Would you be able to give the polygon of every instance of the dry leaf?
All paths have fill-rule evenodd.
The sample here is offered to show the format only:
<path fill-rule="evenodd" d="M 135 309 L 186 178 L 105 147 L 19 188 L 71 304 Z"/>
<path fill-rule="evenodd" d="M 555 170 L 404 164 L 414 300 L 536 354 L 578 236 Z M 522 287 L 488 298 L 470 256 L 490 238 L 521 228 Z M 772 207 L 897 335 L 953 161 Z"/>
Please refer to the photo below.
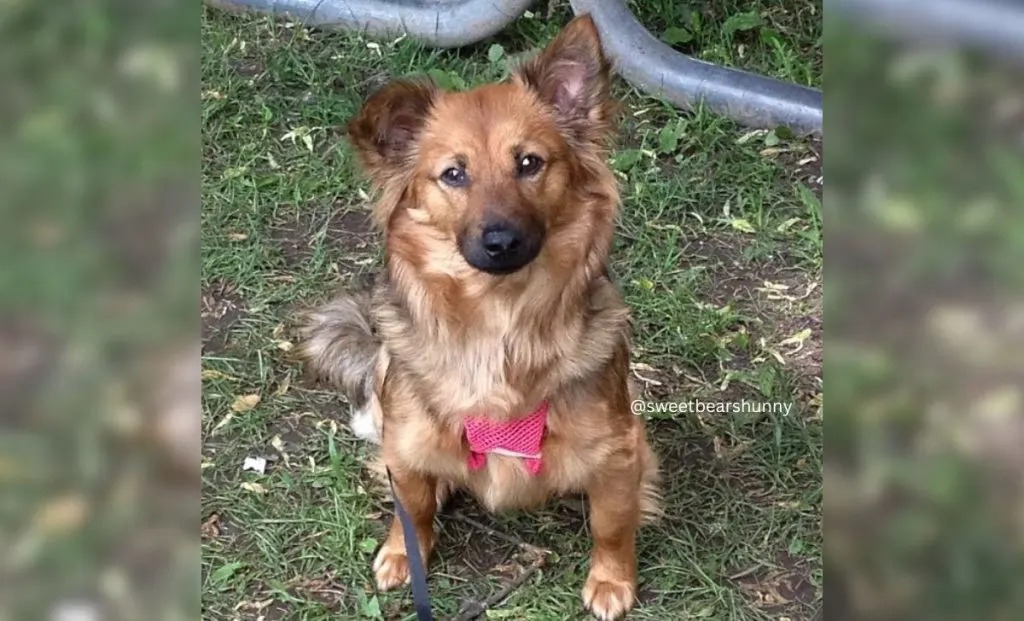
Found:
<path fill-rule="evenodd" d="M 216 370 L 208 369 L 203 369 L 201 375 L 203 380 L 210 379 L 235 379 L 230 376 L 222 372 Z"/>
<path fill-rule="evenodd" d="M 786 361 L 782 355 L 778 351 L 770 347 L 765 350 L 781 365 L 786 365 Z"/>
<path fill-rule="evenodd" d="M 779 343 L 780 348 L 787 345 L 795 345 L 795 348 L 788 353 L 793 354 L 798 352 L 802 349 L 806 341 L 811 335 L 811 330 L 807 328 L 796 334 L 785 339 Z"/>
<path fill-rule="evenodd" d="M 281 456 L 284 462 L 286 467 L 290 467 L 290 460 L 289 455 L 285 452 L 284 447 L 284 443 L 279 435 L 275 435 L 271 440 L 271 445 Z"/>
<path fill-rule="evenodd" d="M 220 536 L 219 514 L 214 513 L 201 524 L 201 535 L 205 538 L 212 539 Z"/>
<path fill-rule="evenodd" d="M 260 401 L 261 397 L 257 394 L 252 394 L 250 395 L 240 396 L 235 399 L 232 405 L 232 411 L 239 413 L 248 411 L 254 408 Z"/>
<path fill-rule="evenodd" d="M 746 233 L 754 233 L 757 231 L 752 224 L 748 220 L 741 218 L 734 218 L 729 222 L 733 229 Z"/>
<path fill-rule="evenodd" d="M 290 387 L 290 376 L 286 376 L 283 380 L 275 391 L 275 396 L 282 396 L 287 393 Z"/>
<path fill-rule="evenodd" d="M 272 598 L 260 601 L 252 602 L 243 601 L 236 605 L 234 609 L 236 611 L 244 610 L 256 612 L 259 612 L 266 608 L 276 600 Z"/>
<path fill-rule="evenodd" d="M 266 493 L 266 488 L 262 485 L 258 483 L 250 482 L 243 482 L 240 486 L 242 489 L 248 491 L 262 495 Z"/>

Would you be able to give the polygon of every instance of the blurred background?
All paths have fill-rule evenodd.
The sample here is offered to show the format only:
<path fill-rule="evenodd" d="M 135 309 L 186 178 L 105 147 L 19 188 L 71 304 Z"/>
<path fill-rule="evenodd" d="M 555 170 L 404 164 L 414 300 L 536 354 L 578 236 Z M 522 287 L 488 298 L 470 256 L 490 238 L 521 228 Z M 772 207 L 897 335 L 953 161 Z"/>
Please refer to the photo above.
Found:
<path fill-rule="evenodd" d="M 1024 94 L 1021 69 L 1022 5 L 984 1 L 910 3 L 843 0 L 826 4 L 826 326 L 825 374 L 830 409 L 826 432 L 825 501 L 825 599 L 830 619 L 1024 619 L 1024 562 L 1024 296 Z"/>
<path fill-rule="evenodd" d="M 198 619 L 199 374 L 198 283 L 199 158 L 198 7 L 190 3 L 87 0 L 69 3 L 0 2 L 0 265 L 0 555 L 0 620 Z"/>

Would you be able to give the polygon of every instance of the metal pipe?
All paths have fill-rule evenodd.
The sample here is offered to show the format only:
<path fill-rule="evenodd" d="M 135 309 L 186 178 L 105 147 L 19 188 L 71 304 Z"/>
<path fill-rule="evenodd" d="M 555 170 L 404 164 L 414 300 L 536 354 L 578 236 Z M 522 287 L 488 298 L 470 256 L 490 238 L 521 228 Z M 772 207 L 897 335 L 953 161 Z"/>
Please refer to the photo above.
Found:
<path fill-rule="evenodd" d="M 630 83 L 655 96 L 659 96 L 680 107 L 691 109 L 702 101 L 713 112 L 732 118 L 745 125 L 760 128 L 785 126 L 800 134 L 822 134 L 823 100 L 821 91 L 693 59 L 674 50 L 651 35 L 621 0 L 570 0 L 575 14 L 590 13 L 602 36 L 603 47 L 614 63 L 617 71 Z"/>
<path fill-rule="evenodd" d="M 1018 2 L 983 0 L 929 0 L 925 2 L 918 0 L 828 0 L 826 10 L 853 19 L 904 40 L 931 41 L 946 45 L 955 43 L 991 52 L 998 55 L 1019 60 L 1024 58 L 1024 7 Z"/>
<path fill-rule="evenodd" d="M 575 14 L 591 13 L 602 36 L 603 45 L 620 75 L 639 88 L 683 108 L 693 109 L 701 100 L 715 113 L 730 117 L 747 126 L 767 128 L 783 125 L 800 134 L 822 133 L 822 96 L 820 91 L 754 74 L 693 59 L 678 52 L 656 39 L 632 14 L 622 0 L 570 0 Z M 205 0 L 209 5 L 228 10 L 245 10 L 293 16 L 307 25 L 360 31 L 374 37 L 406 35 L 426 44 L 439 47 L 457 47 L 477 42 L 499 32 L 526 11 L 533 0 L 315 0 Z"/>
<path fill-rule="evenodd" d="M 224 10 L 261 12 L 288 15 L 310 26 L 358 31 L 373 37 L 390 37 L 404 34 L 423 43 L 438 47 L 458 47 L 477 42 L 500 32 L 529 8 L 533 0 L 410 0 L 397 1 L 377 0 L 204 0 L 207 4 Z"/>

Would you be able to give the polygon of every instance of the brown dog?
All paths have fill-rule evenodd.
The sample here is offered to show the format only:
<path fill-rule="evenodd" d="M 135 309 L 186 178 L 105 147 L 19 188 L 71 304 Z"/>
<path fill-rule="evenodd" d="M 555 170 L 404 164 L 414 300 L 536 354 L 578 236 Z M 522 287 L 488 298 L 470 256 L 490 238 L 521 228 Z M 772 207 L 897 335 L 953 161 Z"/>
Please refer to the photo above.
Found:
<path fill-rule="evenodd" d="M 380 456 L 393 474 L 395 491 L 414 521 L 423 557 L 427 559 L 435 541 L 432 518 L 449 489 L 469 490 L 489 511 L 536 506 L 555 495 L 582 491 L 588 496 L 593 547 L 590 572 L 582 593 L 584 603 L 600 620 L 620 619 L 634 604 L 637 580 L 635 538 L 642 520 L 658 511 L 656 458 L 646 442 L 643 420 L 630 412 L 628 312 L 606 269 L 619 202 L 616 180 L 605 163 L 614 107 L 609 97 L 609 71 L 593 21 L 587 16 L 574 19 L 541 54 L 521 67 L 508 81 L 460 93 L 444 92 L 425 82 L 395 81 L 372 96 L 348 126 L 350 138 L 379 193 L 374 213 L 386 239 L 386 276 L 370 296 L 343 296 L 309 315 L 298 352 L 316 376 L 346 391 L 354 410 L 352 426 L 357 435 L 380 442 Z M 373 565 L 379 589 L 391 589 L 410 580 L 406 544 L 397 518 Z M 504 437 L 503 423 L 519 430 L 521 435 Z"/>

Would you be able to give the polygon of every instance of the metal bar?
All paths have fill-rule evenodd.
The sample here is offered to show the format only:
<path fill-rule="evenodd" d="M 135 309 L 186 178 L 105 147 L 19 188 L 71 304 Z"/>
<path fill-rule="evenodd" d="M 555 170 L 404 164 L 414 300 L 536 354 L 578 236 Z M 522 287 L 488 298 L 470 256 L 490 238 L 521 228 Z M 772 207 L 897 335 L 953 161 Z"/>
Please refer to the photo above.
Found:
<path fill-rule="evenodd" d="M 683 108 L 691 109 L 702 101 L 713 112 L 732 118 L 747 126 L 762 128 L 785 126 L 800 134 L 822 134 L 823 100 L 821 91 L 693 59 L 674 50 L 654 37 L 634 16 L 621 0 L 570 0 L 575 13 L 591 13 L 602 36 L 602 42 L 607 54 L 613 59 L 616 69 L 625 79 L 639 88 Z"/>
<path fill-rule="evenodd" d="M 833 15 L 844 16 L 869 25 L 904 40 L 908 39 L 947 45 L 953 43 L 988 51 L 1001 56 L 1024 59 L 1024 6 L 1019 2 L 979 0 L 827 0 L 826 9 Z"/>
<path fill-rule="evenodd" d="M 474 43 L 498 33 L 525 12 L 533 0 L 405 0 L 400 2 L 383 0 L 205 0 L 207 4 L 221 9 L 239 11 L 252 11 L 291 16 L 310 26 L 358 31 L 373 37 L 387 37 L 405 35 L 428 45 L 445 48 L 458 47 Z"/>
<path fill-rule="evenodd" d="M 680 53 L 655 38 L 632 14 L 622 0 L 570 0 L 575 14 L 591 13 L 602 36 L 603 46 L 620 74 L 635 86 L 685 109 L 691 109 L 703 101 L 713 112 L 732 118 L 747 126 L 767 128 L 783 125 L 800 134 L 822 133 L 822 96 L 821 91 L 697 60 Z M 361 31 L 374 37 L 406 35 L 426 44 L 439 47 L 457 47 L 474 43 L 498 33 L 527 10 L 533 0 L 206 0 L 207 4 L 229 10 L 246 10 L 291 16 L 311 26 Z"/>

